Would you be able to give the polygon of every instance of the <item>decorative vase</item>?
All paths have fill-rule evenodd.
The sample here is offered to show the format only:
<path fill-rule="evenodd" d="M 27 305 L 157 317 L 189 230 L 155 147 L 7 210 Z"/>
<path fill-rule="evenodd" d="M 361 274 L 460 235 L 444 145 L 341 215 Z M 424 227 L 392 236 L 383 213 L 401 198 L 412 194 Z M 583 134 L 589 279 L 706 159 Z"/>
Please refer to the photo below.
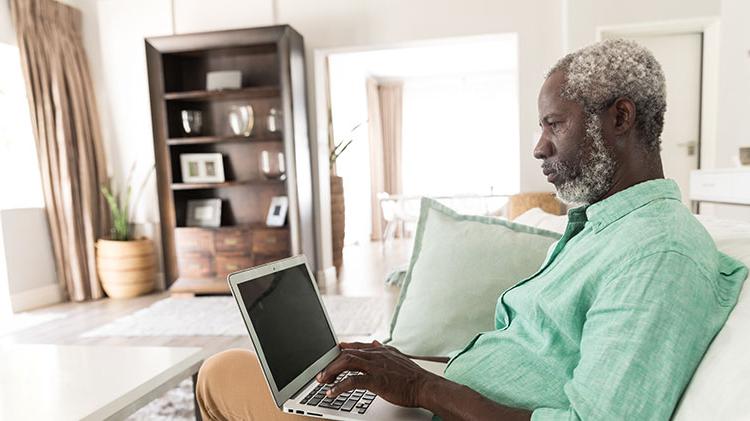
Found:
<path fill-rule="evenodd" d="M 251 105 L 244 105 L 240 106 L 231 106 L 229 114 L 229 123 L 233 133 L 237 136 L 251 136 L 254 125 L 254 111 Z"/>
<path fill-rule="evenodd" d="M 156 252 L 153 241 L 148 238 L 126 241 L 118 241 L 102 239 L 98 240 L 96 245 L 97 251 L 96 259 L 98 274 L 104 290 L 110 298 L 130 298 L 151 292 L 154 288 L 157 268 Z"/>
<path fill-rule="evenodd" d="M 330 180 L 331 211 L 332 231 L 332 242 L 333 262 L 337 270 L 341 268 L 343 261 L 343 251 L 345 231 L 345 206 L 344 197 L 343 178 L 335 175 L 331 175 Z"/>
<path fill-rule="evenodd" d="M 263 178 L 273 180 L 286 180 L 286 169 L 285 158 L 283 152 L 275 152 L 266 150 L 262 150 L 260 156 L 260 171 Z"/>
<path fill-rule="evenodd" d="M 268 133 L 275 133 L 279 131 L 281 126 L 280 121 L 280 112 L 275 108 L 271 108 L 268 113 L 266 120 L 266 129 Z"/>
<path fill-rule="evenodd" d="M 201 111 L 197 110 L 181 110 L 181 116 L 182 124 L 184 132 L 188 135 L 196 135 L 200 134 L 202 126 L 202 115 Z"/>

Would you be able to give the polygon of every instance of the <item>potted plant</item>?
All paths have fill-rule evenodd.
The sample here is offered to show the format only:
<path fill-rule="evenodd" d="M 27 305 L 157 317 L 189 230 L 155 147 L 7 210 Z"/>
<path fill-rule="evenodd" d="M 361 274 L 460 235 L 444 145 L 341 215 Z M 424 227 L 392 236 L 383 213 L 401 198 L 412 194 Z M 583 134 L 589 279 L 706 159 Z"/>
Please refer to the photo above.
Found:
<path fill-rule="evenodd" d="M 150 292 L 154 289 L 157 270 L 157 262 L 156 251 L 153 241 L 147 238 L 134 238 L 131 210 L 136 207 L 144 188 L 154 169 L 153 165 L 146 175 L 131 203 L 132 185 L 132 180 L 135 168 L 135 164 L 131 167 L 127 180 L 125 191 L 118 194 L 114 189 L 112 179 L 108 182 L 109 186 L 101 185 L 101 191 L 110 209 L 112 222 L 110 237 L 99 239 L 96 244 L 97 254 L 97 271 L 104 290 L 110 298 L 130 298 Z"/>
<path fill-rule="evenodd" d="M 347 137 L 336 142 L 331 139 L 331 148 L 329 158 L 330 182 L 332 236 L 333 262 L 335 267 L 339 269 L 343 262 L 343 250 L 345 230 L 345 208 L 343 178 L 337 175 L 336 170 L 336 161 L 346 149 L 350 146 L 354 139 L 354 132 L 364 123 L 359 123 L 350 130 Z"/>

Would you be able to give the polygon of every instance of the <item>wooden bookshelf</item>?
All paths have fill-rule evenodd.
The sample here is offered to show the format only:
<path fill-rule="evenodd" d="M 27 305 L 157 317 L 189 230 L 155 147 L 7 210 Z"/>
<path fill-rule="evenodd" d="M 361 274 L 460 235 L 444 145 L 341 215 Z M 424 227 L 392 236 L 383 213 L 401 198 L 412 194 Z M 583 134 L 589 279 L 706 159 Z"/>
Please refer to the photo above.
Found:
<path fill-rule="evenodd" d="M 159 198 L 165 277 L 173 292 L 201 294 L 228 293 L 225 277 L 231 271 L 302 253 L 308 255 L 308 261 L 314 262 L 313 215 L 311 169 L 306 114 L 304 62 L 303 38 L 289 25 L 150 38 L 146 39 L 146 47 Z M 218 153 L 222 155 L 225 183 L 185 183 L 181 174 L 180 155 L 188 153 Z M 188 227 L 187 205 L 195 199 L 221 199 L 221 224 L 217 227 Z M 255 122 L 250 136 L 239 136 L 232 133 L 227 113 L 236 105 L 251 105 Z M 259 156 L 263 150 L 283 154 L 287 171 L 285 180 L 264 179 L 259 167 Z M 239 89 L 206 90 L 207 72 L 238 69 L 243 74 Z M 273 196 L 288 196 L 289 204 L 286 225 L 277 229 L 264 226 L 267 212 Z M 199 133 L 186 133 L 181 120 L 183 109 L 201 112 L 203 123 Z M 278 111 L 278 130 L 270 130 L 265 121 L 272 108 Z"/>

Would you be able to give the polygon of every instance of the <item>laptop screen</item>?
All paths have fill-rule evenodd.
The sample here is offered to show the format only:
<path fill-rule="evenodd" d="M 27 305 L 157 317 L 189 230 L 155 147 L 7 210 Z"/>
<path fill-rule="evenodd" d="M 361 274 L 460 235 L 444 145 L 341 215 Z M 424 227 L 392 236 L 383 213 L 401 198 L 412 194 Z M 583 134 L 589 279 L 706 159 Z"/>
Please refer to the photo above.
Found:
<path fill-rule="evenodd" d="M 246 309 L 275 382 L 278 389 L 282 389 L 327 352 L 337 345 L 304 263 L 271 274 L 238 284 L 238 289 L 247 308 Z"/>

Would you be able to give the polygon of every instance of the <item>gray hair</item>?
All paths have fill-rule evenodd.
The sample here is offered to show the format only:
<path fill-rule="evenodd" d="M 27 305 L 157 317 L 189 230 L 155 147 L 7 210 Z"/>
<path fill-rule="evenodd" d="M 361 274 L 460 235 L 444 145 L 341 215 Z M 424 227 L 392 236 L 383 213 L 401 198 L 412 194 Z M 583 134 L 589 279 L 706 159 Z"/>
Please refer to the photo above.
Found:
<path fill-rule="evenodd" d="M 600 42 L 571 53 L 559 60 L 546 76 L 561 70 L 565 76 L 561 94 L 564 98 L 581 104 L 589 118 L 600 113 L 613 104 L 616 99 L 624 96 L 634 102 L 636 109 L 635 123 L 646 151 L 658 153 L 666 108 L 666 96 L 665 79 L 660 65 L 649 50 L 632 41 L 620 39 L 614 39 Z"/>

